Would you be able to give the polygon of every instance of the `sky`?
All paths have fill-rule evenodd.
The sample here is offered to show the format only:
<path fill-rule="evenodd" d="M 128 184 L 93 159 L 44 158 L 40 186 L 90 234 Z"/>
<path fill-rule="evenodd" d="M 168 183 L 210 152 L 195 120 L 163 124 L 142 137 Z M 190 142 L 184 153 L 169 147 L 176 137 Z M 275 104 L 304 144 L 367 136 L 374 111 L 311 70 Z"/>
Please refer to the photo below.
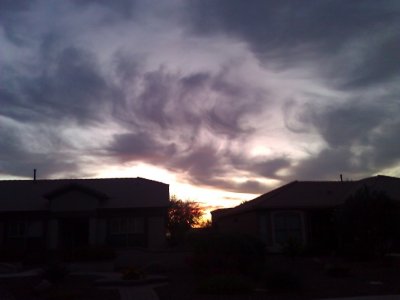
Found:
<path fill-rule="evenodd" d="M 378 174 L 400 177 L 400 0 L 335 1 L 201 0 L 68 0 L 0 0 L 0 179 L 32 179 L 33 169 L 37 169 L 39 179 L 58 178 L 144 177 L 170 184 L 170 192 L 179 198 L 197 201 L 208 209 L 232 206 L 294 180 L 338 180 L 341 173 L 345 180 L 354 180 Z"/>

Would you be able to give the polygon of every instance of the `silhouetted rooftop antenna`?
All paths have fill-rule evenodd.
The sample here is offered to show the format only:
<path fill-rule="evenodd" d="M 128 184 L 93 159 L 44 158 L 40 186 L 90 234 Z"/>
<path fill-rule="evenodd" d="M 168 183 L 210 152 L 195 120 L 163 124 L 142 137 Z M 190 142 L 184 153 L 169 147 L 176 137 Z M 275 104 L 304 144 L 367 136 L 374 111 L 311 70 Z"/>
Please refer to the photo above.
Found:
<path fill-rule="evenodd" d="M 343 178 L 341 173 L 340 176 L 340 181 L 343 182 Z"/>
<path fill-rule="evenodd" d="M 33 180 L 36 181 L 36 171 L 38 170 L 34 169 L 33 172 L 34 170 L 33 175 Z"/>

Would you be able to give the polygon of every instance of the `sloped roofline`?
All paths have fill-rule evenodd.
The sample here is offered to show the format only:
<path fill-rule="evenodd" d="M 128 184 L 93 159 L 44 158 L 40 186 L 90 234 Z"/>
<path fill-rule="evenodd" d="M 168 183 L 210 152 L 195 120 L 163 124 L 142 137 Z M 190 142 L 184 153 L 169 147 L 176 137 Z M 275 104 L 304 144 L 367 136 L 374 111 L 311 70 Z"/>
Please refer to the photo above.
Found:
<path fill-rule="evenodd" d="M 257 208 L 259 204 L 260 204 L 266 200 L 267 197 L 269 199 L 277 195 L 291 187 L 291 186 L 299 181 L 296 180 L 268 192 L 235 207 L 229 208 L 225 208 L 212 211 L 211 214 L 214 216 L 221 217 L 229 215 L 236 214 L 253 210 Z"/>
<path fill-rule="evenodd" d="M 43 197 L 49 200 L 56 198 L 61 195 L 73 190 L 75 190 L 80 191 L 93 196 L 101 200 L 104 200 L 109 198 L 110 197 L 106 194 L 94 189 L 78 183 L 73 182 L 69 184 L 68 184 L 43 195 Z"/>
<path fill-rule="evenodd" d="M 36 211 L 47 210 L 48 201 L 51 199 L 72 189 L 77 189 L 105 201 L 101 201 L 104 209 L 122 208 L 151 207 L 169 207 L 169 185 L 164 183 L 153 180 L 150 180 L 140 177 L 135 178 L 120 178 L 54 179 L 20 180 L 0 180 L 0 212 L 15 211 Z"/>
<path fill-rule="evenodd" d="M 366 178 L 354 181 L 300 181 L 296 180 L 272 190 L 253 199 L 245 203 L 239 205 L 235 207 L 223 209 L 219 209 L 211 212 L 212 216 L 218 218 L 242 213 L 249 212 L 264 208 L 262 205 L 267 203 L 269 201 L 281 194 L 288 191 L 292 187 L 299 183 L 304 183 L 327 184 L 331 183 L 344 184 L 350 184 L 350 190 L 342 196 L 344 201 L 348 197 L 352 193 L 368 183 L 368 184 L 373 186 L 377 184 L 379 179 L 390 180 L 400 180 L 400 178 L 382 175 L 378 175 Z M 309 208 L 316 207 L 320 207 L 316 205 L 314 206 L 306 206 Z M 293 208 L 300 208 L 301 206 L 297 207 L 296 205 L 293 205 Z M 275 207 L 269 207 L 272 208 L 279 208 L 279 206 Z M 355 185 L 352 188 L 351 185 Z"/>
<path fill-rule="evenodd" d="M 87 181 L 92 181 L 113 180 L 138 180 L 160 184 L 166 185 L 169 186 L 169 184 L 163 182 L 145 178 L 141 177 L 108 177 L 102 178 L 98 177 L 100 178 L 57 178 L 51 179 L 53 178 L 45 179 L 1 179 L 0 182 L 32 182 L 34 183 L 36 181 L 40 182 L 51 181 L 59 181 L 72 182 L 76 181 L 80 182 Z"/>

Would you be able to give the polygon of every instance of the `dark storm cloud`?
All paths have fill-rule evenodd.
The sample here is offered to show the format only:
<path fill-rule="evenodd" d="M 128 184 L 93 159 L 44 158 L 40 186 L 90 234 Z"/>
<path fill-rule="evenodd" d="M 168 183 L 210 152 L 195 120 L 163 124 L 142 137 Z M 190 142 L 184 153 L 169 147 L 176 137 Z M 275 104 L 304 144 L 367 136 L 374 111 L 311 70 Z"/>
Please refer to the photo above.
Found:
<path fill-rule="evenodd" d="M 160 165 L 170 170 L 184 174 L 191 183 L 209 186 L 215 186 L 228 188 L 236 190 L 248 190 L 249 184 L 243 185 L 235 183 L 229 180 L 219 179 L 230 173 L 234 168 L 229 162 L 229 157 L 234 154 L 225 149 L 219 150 L 217 140 L 207 142 L 201 137 L 207 132 L 222 139 L 245 137 L 250 129 L 242 126 L 241 121 L 249 116 L 256 110 L 260 103 L 259 92 L 245 86 L 240 86 L 228 80 L 224 68 L 216 74 L 202 72 L 183 75 L 171 72 L 163 68 L 150 72 L 142 72 L 139 65 L 134 64 L 135 72 L 127 74 L 124 70 L 125 63 L 118 62 L 117 66 L 118 72 L 124 80 L 129 79 L 130 91 L 114 107 L 114 116 L 122 125 L 132 132 L 115 136 L 109 147 L 110 155 L 126 161 L 144 161 L 156 165 Z"/>
<path fill-rule="evenodd" d="M 399 122 L 400 118 L 399 110 L 387 103 L 399 101 L 400 94 L 396 86 L 400 79 L 400 3 L 395 1 L 308 1 L 304 2 L 284 1 L 254 1 L 250 4 L 235 0 L 209 1 L 192 1 L 188 6 L 188 17 L 186 21 L 192 33 L 209 36 L 225 34 L 236 39 L 245 41 L 264 67 L 276 70 L 284 70 L 304 66 L 310 67 L 320 76 L 314 79 L 334 89 L 338 89 L 346 92 L 346 101 L 337 101 L 337 97 L 315 96 L 310 100 L 289 100 L 282 105 L 283 118 L 286 126 L 289 130 L 299 135 L 316 133 L 326 142 L 326 146 L 308 157 L 293 164 L 288 159 L 266 162 L 266 172 L 261 172 L 264 176 L 274 176 L 273 165 L 289 169 L 291 174 L 285 180 L 298 179 L 331 179 L 343 172 L 356 176 L 366 176 L 399 163 L 400 153 L 393 149 L 398 149 L 399 132 L 394 130 Z M 262 163 L 251 170 L 259 174 Z M 368 89 L 372 96 L 362 93 L 363 89 Z"/>
<path fill-rule="evenodd" d="M 376 134 L 371 137 L 371 150 L 366 152 L 366 159 L 370 158 L 372 163 L 372 167 L 377 168 L 386 168 L 394 165 L 400 163 L 400 154 L 398 149 L 400 149 L 400 141 L 399 137 L 400 127 L 400 120 L 398 119 L 393 121 L 389 122 L 382 127 L 380 134 Z M 397 114 L 400 114 L 400 108 L 397 112 Z"/>
<path fill-rule="evenodd" d="M 24 45 L 26 40 L 24 32 L 29 31 L 29 27 L 23 22 L 24 18 L 23 13 L 27 11 L 35 5 L 35 1 L 23 0 L 19 1 L 7 0 L 2 0 L 0 3 L 0 25 L 4 30 L 5 34 L 9 40 L 18 45 Z"/>
<path fill-rule="evenodd" d="M 129 79 L 129 87 L 124 98 L 116 101 L 114 108 L 115 117 L 123 123 L 130 124 L 158 132 L 162 130 L 162 135 L 183 136 L 189 141 L 196 139 L 200 129 L 205 127 L 215 134 L 225 137 L 235 137 L 248 133 L 251 129 L 242 124 L 242 120 L 259 110 L 262 100 L 257 90 L 229 80 L 226 75 L 226 70 L 222 69 L 219 74 L 197 73 L 182 76 L 178 73 L 169 71 L 164 68 L 149 72 L 143 71 L 135 64 L 136 71 L 127 75 Z M 120 73 L 127 74 L 120 68 L 126 64 L 121 62 L 117 64 Z"/>
<path fill-rule="evenodd" d="M 58 176 L 73 177 L 90 175 L 80 159 L 86 155 L 73 147 L 74 137 L 65 137 L 61 133 L 71 126 L 79 125 L 82 133 L 99 124 L 106 119 L 109 103 L 116 91 L 101 72 L 95 55 L 90 51 L 71 46 L 65 47 L 58 36 L 51 37 L 47 36 L 39 43 L 41 52 L 31 61 L 22 63 L 19 61 L 3 64 L 2 84 L 0 88 L 0 124 L 2 128 L 1 137 L 3 143 L 0 149 L 0 172 L 17 176 L 30 176 L 31 169 L 38 168 L 41 178 Z M 36 143 L 44 143 L 37 149 L 31 145 Z"/>
<path fill-rule="evenodd" d="M 196 0 L 180 6 L 181 2 L 162 4 L 145 1 L 74 0 L 54 3 L 39 1 L 0 1 L 0 38 L 5 46 L 6 60 L 0 62 L 2 73 L 0 92 L 0 173 L 23 175 L 30 169 L 39 168 L 41 175 L 50 177 L 60 174 L 85 174 L 80 155 L 116 163 L 143 162 L 165 168 L 178 174 L 188 183 L 240 192 L 261 193 L 271 188 L 262 179 L 290 180 L 295 179 L 334 179 L 340 172 L 354 176 L 367 176 L 399 163 L 400 93 L 397 87 L 400 76 L 400 5 L 398 1 L 286 1 Z M 273 136 L 279 139 L 287 138 L 287 131 L 296 138 L 286 143 L 297 150 L 302 147 L 294 144 L 303 137 L 310 139 L 310 149 L 300 149 L 310 154 L 307 158 L 293 159 L 290 149 L 279 149 L 269 156 L 252 157 L 250 146 L 266 137 L 259 135 L 269 121 L 266 115 L 271 116 L 271 122 L 283 121 L 282 129 Z M 74 138 L 62 131 L 78 127 L 86 144 L 77 149 Z M 200 60 L 206 58 L 218 62 L 213 66 Z M 196 44 L 192 55 L 183 52 Z M 96 148 L 95 140 L 102 140 L 101 149 Z M 180 22 L 172 19 L 180 14 Z M 324 144 L 316 150 L 314 144 Z M 244 74 L 249 70 L 257 70 L 253 73 Z"/>
<path fill-rule="evenodd" d="M 204 87 L 207 82 L 210 78 L 210 74 L 204 72 L 201 72 L 193 74 L 183 77 L 181 80 L 182 85 L 189 91 L 194 88 L 195 89 L 196 89 Z"/>
<path fill-rule="evenodd" d="M 247 41 L 254 49 L 257 54 L 277 50 L 285 50 L 296 49 L 295 47 L 305 45 L 310 50 L 326 51 L 331 52 L 347 42 L 356 35 L 374 33 L 378 30 L 394 28 L 399 24 L 398 16 L 400 9 L 400 5 L 395 1 L 363 1 L 362 3 L 350 1 L 327 1 L 309 0 L 304 2 L 284 1 L 275 1 L 255 0 L 251 4 L 238 0 L 222 0 L 218 1 L 208 0 L 190 1 L 189 8 L 190 21 L 195 32 L 205 34 L 211 34 L 220 31 L 235 35 Z"/>
<path fill-rule="evenodd" d="M 30 177 L 34 169 L 39 169 L 39 178 L 47 178 L 61 173 L 68 177 L 75 177 L 78 172 L 81 176 L 89 175 L 78 168 L 80 160 L 74 156 L 62 150 L 68 146 L 57 136 L 57 132 L 46 129 L 44 129 L 41 136 L 39 136 L 40 131 L 36 132 L 36 135 L 11 126 L 7 126 L 7 122 L 0 120 L 0 173 L 5 173 L 15 176 Z M 49 152 L 37 151 L 33 145 L 32 141 L 39 141 L 49 148 Z"/>
<path fill-rule="evenodd" d="M 98 5 L 106 7 L 113 10 L 122 15 L 126 16 L 130 16 L 134 7 L 137 1 L 133 0 L 115 0 L 111 1 L 105 0 L 73 0 L 73 2 L 77 5 L 87 6 L 90 5 Z"/>
<path fill-rule="evenodd" d="M 290 68 L 297 64 L 312 63 L 322 63 L 324 68 L 321 72 L 326 76 L 340 77 L 339 81 L 341 86 L 363 86 L 398 76 L 400 69 L 400 55 L 398 38 L 400 30 L 400 3 L 396 1 L 322 1 L 312 0 L 299 2 L 291 1 L 274 1 L 256 0 L 249 3 L 238 0 L 204 1 L 191 1 L 188 7 L 188 16 L 186 22 L 194 33 L 198 34 L 209 35 L 224 33 L 243 40 L 247 42 L 253 51 L 265 65 L 280 68 Z M 338 53 L 350 45 L 355 48 L 359 44 L 351 44 L 359 40 L 362 45 L 352 57 L 342 56 Z"/>
<path fill-rule="evenodd" d="M 338 179 L 340 174 L 347 176 L 350 174 L 355 176 L 358 179 L 360 175 L 362 176 L 369 173 L 366 166 L 361 166 L 358 164 L 352 162 L 353 155 L 349 149 L 344 147 L 334 148 L 335 149 L 330 148 L 322 150 L 319 153 L 301 161 L 298 166 L 293 169 L 293 173 L 287 179 L 294 180 L 298 179 L 303 180 L 334 180 Z"/>
<path fill-rule="evenodd" d="M 205 131 L 224 139 L 234 139 L 249 133 L 251 129 L 243 125 L 242 121 L 259 109 L 261 103 L 260 92 L 228 78 L 229 68 L 223 67 L 218 73 L 198 72 L 183 75 L 179 73 L 169 71 L 164 67 L 151 71 L 145 71 L 140 56 L 123 56 L 120 51 L 115 54 L 110 74 L 114 74 L 113 81 L 103 73 L 94 51 L 67 45 L 55 32 L 44 35 L 40 44 L 40 53 L 38 61 L 26 66 L 22 72 L 20 66 L 6 65 L 9 71 L 5 77 L 6 84 L 0 91 L 2 102 L 8 104 L 0 106 L 0 115 L 18 122 L 33 126 L 51 124 L 50 127 L 79 125 L 83 132 L 91 127 L 99 125 L 107 119 L 118 124 L 128 133 L 115 134 L 111 143 L 101 154 L 125 162 L 141 161 L 160 166 L 186 174 L 189 181 L 204 185 L 226 187 L 238 190 L 248 190 L 250 183 L 239 184 L 217 178 L 228 174 L 233 166 L 225 166 L 224 154 L 218 153 L 216 145 L 205 146 L 201 136 Z M 13 174 L 24 174 L 18 166 L 40 166 L 43 175 L 57 174 L 57 168 L 73 172 L 79 170 L 79 160 L 57 165 L 51 157 L 58 148 L 51 145 L 47 151 L 37 153 L 29 149 L 28 141 L 20 141 L 22 154 L 18 155 L 4 148 L 2 152 L 10 163 L 2 163 L 2 170 L 8 170 Z M 16 171 L 9 165 L 20 159 L 21 164 L 15 164 Z M 16 138 L 20 138 L 20 132 L 14 131 L 10 133 Z M 22 157 L 32 158 L 32 162 L 20 158 Z M 107 114 L 112 111 L 112 118 Z"/>
<path fill-rule="evenodd" d="M 274 186 L 268 185 L 264 183 L 257 180 L 247 180 L 243 182 L 237 182 L 230 180 L 220 180 L 215 178 L 207 184 L 204 185 L 215 188 L 232 192 L 241 193 L 259 194 L 264 193 L 269 190 Z M 200 182 L 200 184 L 205 184 Z"/>
<path fill-rule="evenodd" d="M 0 161 L 0 173 L 7 172 L 9 175 L 21 177 L 31 177 L 33 174 L 33 169 L 38 169 L 37 179 L 43 179 L 52 178 L 56 174 L 60 176 L 62 174 L 63 178 L 89 177 L 94 175 L 94 174 L 86 172 L 80 168 L 76 160 L 70 157 L 70 161 L 65 161 L 66 156 L 64 155 L 45 154 L 27 152 L 23 153 L 18 153 L 18 155 L 12 154 L 8 160 L 6 159 Z"/>
<path fill-rule="evenodd" d="M 343 173 L 356 178 L 362 177 L 393 166 L 400 162 L 400 144 L 399 139 L 400 117 L 400 105 L 395 103 L 398 96 L 394 95 L 394 101 L 377 102 L 366 99 L 359 99 L 348 101 L 340 105 L 324 107 L 325 108 L 308 106 L 310 108 L 307 126 L 314 126 L 315 129 L 326 142 L 327 146 L 317 154 L 299 162 L 297 166 L 293 168 L 290 178 L 319 179 L 334 179 L 339 174 Z"/>
<path fill-rule="evenodd" d="M 9 72 L 2 78 L 6 85 L 1 88 L 0 93 L 7 105 L 0 106 L 0 115 L 4 115 L 21 122 L 56 122 L 72 120 L 81 123 L 88 123 L 101 120 L 101 112 L 105 103 L 112 95 L 112 90 L 107 84 L 100 71 L 92 54 L 86 51 L 72 47 L 68 47 L 55 54 L 47 55 L 50 59 L 30 68 L 38 68 L 29 73 L 16 71 L 12 66 L 8 66 Z"/>
<path fill-rule="evenodd" d="M 178 151 L 175 144 L 166 144 L 163 142 L 154 140 L 146 134 L 130 134 L 116 135 L 114 141 L 109 153 L 125 161 L 144 161 L 156 165 L 162 166 L 172 171 L 185 174 L 187 182 L 199 186 L 205 186 L 233 191 L 241 193 L 253 193 L 269 188 L 255 180 L 250 180 L 240 183 L 224 178 L 232 172 L 234 166 L 227 164 L 226 160 L 230 153 L 226 151 L 221 152 L 212 145 L 199 146 L 194 145 L 182 151 Z"/>
<path fill-rule="evenodd" d="M 289 159 L 285 158 L 277 158 L 273 159 L 267 160 L 254 164 L 251 169 L 251 170 L 256 172 L 260 175 L 267 178 L 279 178 L 281 177 L 277 175 L 277 172 L 283 169 L 289 168 L 291 166 L 291 162 Z"/>
<path fill-rule="evenodd" d="M 368 103 L 367 101 L 357 100 L 358 99 L 346 102 L 346 104 L 326 108 L 325 110 L 320 112 L 314 110 L 314 117 L 313 124 L 327 143 L 332 148 L 357 144 L 368 144 L 371 132 L 381 124 L 389 117 L 398 117 L 395 115 L 390 116 L 390 113 L 385 109 L 384 105 L 377 103 Z"/>
<path fill-rule="evenodd" d="M 309 131 L 310 123 L 312 123 L 312 119 L 314 116 L 313 111 L 314 113 L 314 108 L 308 102 L 304 103 L 298 103 L 292 99 L 291 99 L 284 102 L 282 106 L 282 110 L 283 118 L 286 128 L 293 132 L 298 133 L 304 133 Z"/>
<path fill-rule="evenodd" d="M 400 21 L 395 28 L 396 30 L 386 35 L 387 37 L 377 41 L 372 45 L 366 49 L 364 53 L 361 53 L 360 58 L 362 61 L 356 64 L 350 70 L 349 74 L 343 74 L 348 76 L 348 81 L 344 83 L 343 88 L 346 89 L 359 88 L 384 83 L 392 79 L 399 81 L 400 79 L 400 40 L 399 36 L 400 30 Z"/>
<path fill-rule="evenodd" d="M 153 139 L 146 131 L 146 133 L 140 132 L 142 133 L 136 133 L 118 134 L 114 136 L 114 141 L 111 149 L 109 150 L 121 159 L 125 161 L 140 160 L 148 160 L 154 163 L 162 163 L 166 158 L 176 154 L 175 145 L 171 143 L 168 145 Z"/>

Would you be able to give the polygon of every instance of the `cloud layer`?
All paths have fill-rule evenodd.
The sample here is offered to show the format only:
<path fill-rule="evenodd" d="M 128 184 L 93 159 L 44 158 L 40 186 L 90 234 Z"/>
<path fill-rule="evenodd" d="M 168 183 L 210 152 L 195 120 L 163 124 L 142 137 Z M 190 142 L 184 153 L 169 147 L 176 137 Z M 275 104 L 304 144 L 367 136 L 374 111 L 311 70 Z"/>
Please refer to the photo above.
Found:
<path fill-rule="evenodd" d="M 2 1 L 0 8 L 0 42 L 2 46 L 0 100 L 0 173 L 4 176 L 29 176 L 33 168 L 39 168 L 42 177 L 95 176 L 99 168 L 140 162 L 164 168 L 177 175 L 180 181 L 202 187 L 211 187 L 232 192 L 261 193 L 278 184 L 293 180 L 334 180 L 342 173 L 348 178 L 357 178 L 384 172 L 399 176 L 400 150 L 400 4 L 396 1 L 309 1 L 298 3 L 291 1 L 252 1 L 251 5 L 242 1 L 228 0 L 171 1 L 161 4 L 155 1 L 36 1 Z"/>

